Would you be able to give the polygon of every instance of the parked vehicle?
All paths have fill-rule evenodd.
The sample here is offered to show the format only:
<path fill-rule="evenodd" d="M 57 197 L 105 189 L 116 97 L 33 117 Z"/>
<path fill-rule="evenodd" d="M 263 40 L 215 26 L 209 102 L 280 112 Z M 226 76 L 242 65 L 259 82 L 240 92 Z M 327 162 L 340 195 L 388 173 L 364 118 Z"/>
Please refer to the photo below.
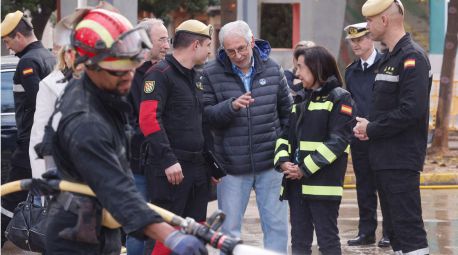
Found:
<path fill-rule="evenodd" d="M 12 56 L 2 56 L 1 59 L 1 184 L 5 181 L 10 164 L 11 156 L 15 148 L 17 131 L 15 118 L 15 114 L 13 92 L 13 78 L 19 58 Z"/>

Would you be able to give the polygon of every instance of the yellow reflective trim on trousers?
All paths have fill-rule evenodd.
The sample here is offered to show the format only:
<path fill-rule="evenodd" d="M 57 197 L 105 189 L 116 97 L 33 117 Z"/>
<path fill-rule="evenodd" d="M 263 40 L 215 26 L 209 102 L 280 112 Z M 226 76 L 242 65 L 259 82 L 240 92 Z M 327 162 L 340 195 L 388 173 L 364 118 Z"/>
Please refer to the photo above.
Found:
<path fill-rule="evenodd" d="M 114 41 L 114 40 L 108 30 L 100 24 L 92 20 L 84 20 L 79 23 L 75 29 L 76 30 L 77 30 L 81 28 L 88 28 L 94 31 L 97 31 L 97 33 L 105 43 L 108 49 L 109 48 L 111 47 Z"/>
<path fill-rule="evenodd" d="M 348 145 L 344 152 L 348 154 L 350 154 L 350 145 Z"/>
<path fill-rule="evenodd" d="M 317 165 L 315 163 L 309 154 L 308 156 L 304 158 L 304 164 L 312 174 L 316 172 L 316 171 L 320 169 L 321 168 Z"/>
<path fill-rule="evenodd" d="M 293 105 L 292 108 L 292 113 L 296 113 L 296 105 Z"/>
<path fill-rule="evenodd" d="M 280 188 L 280 196 L 284 195 L 283 194 L 284 190 L 283 184 Z"/>
<path fill-rule="evenodd" d="M 326 102 L 310 102 L 309 107 L 308 105 L 308 110 L 312 111 L 313 110 L 324 110 L 331 111 L 333 107 L 333 102 L 329 101 L 324 101 Z"/>
<path fill-rule="evenodd" d="M 319 142 L 303 141 L 300 141 L 300 144 L 299 149 L 302 151 L 315 151 L 320 144 L 322 144 L 323 143 Z"/>
<path fill-rule="evenodd" d="M 343 187 L 337 186 L 318 186 L 302 185 L 302 194 L 307 195 L 313 195 L 332 196 L 342 196 L 343 192 Z"/>
<path fill-rule="evenodd" d="M 282 151 L 277 152 L 274 158 L 274 164 L 276 164 L 279 158 L 282 157 L 289 157 L 288 151 L 287 153 L 285 150 L 280 150 Z"/>
<path fill-rule="evenodd" d="M 319 145 L 317 149 L 318 153 L 322 155 L 329 163 L 331 163 L 338 157 L 323 143 Z"/>

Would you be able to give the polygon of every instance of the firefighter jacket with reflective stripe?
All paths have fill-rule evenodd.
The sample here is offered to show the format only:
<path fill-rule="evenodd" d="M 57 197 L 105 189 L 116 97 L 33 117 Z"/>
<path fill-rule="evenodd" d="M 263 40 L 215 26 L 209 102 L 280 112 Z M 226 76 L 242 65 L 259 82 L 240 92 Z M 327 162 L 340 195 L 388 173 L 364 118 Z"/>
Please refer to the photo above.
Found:
<path fill-rule="evenodd" d="M 35 110 L 36 100 L 37 93 L 39 89 L 39 82 L 47 76 L 53 70 L 56 60 L 52 53 L 42 45 L 40 41 L 35 41 L 26 46 L 22 51 L 15 55 L 20 58 L 13 79 L 13 90 L 15 109 L 15 115 L 17 130 L 17 145 L 16 150 L 12 157 L 12 163 L 15 165 L 30 168 L 29 153 L 28 154 L 29 143 Z"/>
<path fill-rule="evenodd" d="M 429 96 L 432 82 L 431 67 L 426 53 L 411 38 L 407 33 L 399 41 L 390 53 L 385 54 L 379 65 L 377 74 L 375 78 L 372 106 L 369 115 L 369 123 L 367 127 L 367 132 L 370 146 L 369 153 L 371 168 L 376 170 L 393 169 L 408 169 L 418 171 L 422 170 L 426 152 L 429 115 Z"/>
<path fill-rule="evenodd" d="M 183 66 L 171 55 L 167 55 L 165 59 L 152 66 L 145 76 L 141 102 L 140 106 L 139 123 L 140 128 L 146 140 L 144 145 L 148 147 L 145 151 L 147 160 L 154 162 L 163 170 L 179 162 L 180 156 L 176 153 L 179 151 L 186 153 L 198 153 L 204 151 L 203 119 L 202 121 L 203 107 L 202 101 L 203 93 L 203 87 L 198 75 L 194 69 L 188 69 Z"/>
<path fill-rule="evenodd" d="M 293 106 L 288 127 L 276 143 L 274 163 L 278 171 L 282 162 L 291 162 L 298 164 L 304 175 L 302 179 L 302 190 L 300 191 L 305 198 L 312 199 L 340 200 L 343 192 L 343 182 L 347 164 L 348 150 L 352 134 L 352 127 L 354 123 L 352 115 L 352 100 L 349 92 L 343 89 L 333 76 L 319 89 L 311 92 L 307 99 Z M 281 199 L 287 199 L 289 194 L 284 194 L 285 188 L 290 181 L 284 177 L 282 185 Z"/>

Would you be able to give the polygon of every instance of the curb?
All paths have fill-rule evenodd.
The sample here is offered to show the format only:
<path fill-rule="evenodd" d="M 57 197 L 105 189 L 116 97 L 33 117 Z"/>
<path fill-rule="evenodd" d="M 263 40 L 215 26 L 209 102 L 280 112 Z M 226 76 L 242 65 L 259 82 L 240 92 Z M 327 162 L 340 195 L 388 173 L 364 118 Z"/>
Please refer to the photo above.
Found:
<path fill-rule="evenodd" d="M 422 186 L 451 185 L 458 185 L 458 173 L 455 173 L 451 172 L 449 173 L 422 173 L 420 176 L 420 185 Z M 346 174 L 345 177 L 344 181 L 344 185 L 355 185 L 356 183 L 356 178 L 354 174 Z"/>

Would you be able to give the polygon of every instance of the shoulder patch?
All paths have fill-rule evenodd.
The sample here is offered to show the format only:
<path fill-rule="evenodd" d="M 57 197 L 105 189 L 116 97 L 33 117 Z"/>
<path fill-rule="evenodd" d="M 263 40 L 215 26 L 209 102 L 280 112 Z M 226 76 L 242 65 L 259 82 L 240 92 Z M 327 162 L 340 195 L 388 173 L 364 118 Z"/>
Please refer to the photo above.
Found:
<path fill-rule="evenodd" d="M 23 68 L 22 74 L 24 75 L 28 75 L 33 74 L 34 70 L 33 72 L 33 68 L 25 68 L 24 70 Z"/>
<path fill-rule="evenodd" d="M 148 94 L 153 92 L 155 87 L 155 81 L 145 81 L 144 84 L 144 92 Z"/>
<path fill-rule="evenodd" d="M 415 67 L 415 59 L 411 58 L 410 59 L 406 59 L 404 62 L 404 69 L 413 68 Z"/>
<path fill-rule="evenodd" d="M 348 105 L 342 104 L 341 107 L 340 111 L 342 114 L 346 114 L 347 115 L 352 116 L 352 107 Z"/>

